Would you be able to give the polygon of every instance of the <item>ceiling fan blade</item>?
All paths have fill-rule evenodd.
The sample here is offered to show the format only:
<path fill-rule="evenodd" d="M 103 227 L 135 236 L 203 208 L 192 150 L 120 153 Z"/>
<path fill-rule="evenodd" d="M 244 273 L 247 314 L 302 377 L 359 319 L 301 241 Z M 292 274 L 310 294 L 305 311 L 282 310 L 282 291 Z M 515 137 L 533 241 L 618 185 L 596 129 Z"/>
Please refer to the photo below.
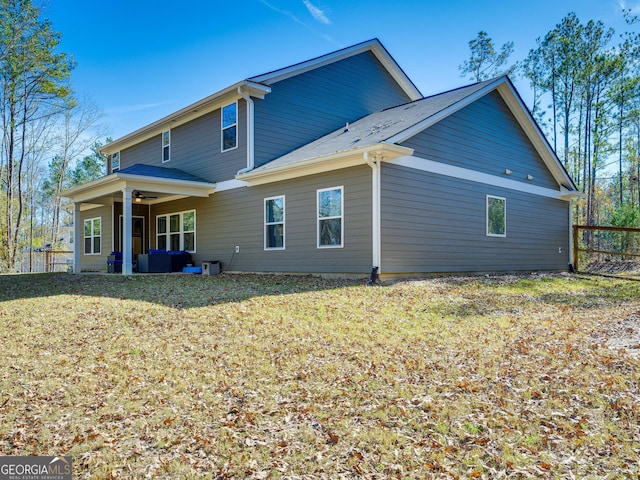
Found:
<path fill-rule="evenodd" d="M 150 196 L 146 195 L 142 192 L 137 191 L 134 195 L 135 198 L 143 200 L 146 199 L 154 199 L 159 198 L 156 196 Z"/>

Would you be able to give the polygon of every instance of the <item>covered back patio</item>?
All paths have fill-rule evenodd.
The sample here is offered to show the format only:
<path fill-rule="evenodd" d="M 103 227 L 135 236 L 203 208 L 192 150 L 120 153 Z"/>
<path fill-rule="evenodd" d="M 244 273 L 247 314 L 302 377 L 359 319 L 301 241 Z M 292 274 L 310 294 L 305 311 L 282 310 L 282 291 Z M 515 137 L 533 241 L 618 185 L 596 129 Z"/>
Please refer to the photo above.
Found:
<path fill-rule="evenodd" d="M 178 169 L 166 168 L 137 164 L 90 182 L 67 190 L 60 196 L 71 199 L 73 205 L 74 227 L 74 260 L 73 271 L 80 274 L 82 254 L 88 247 L 91 251 L 93 246 L 84 244 L 92 241 L 83 230 L 85 226 L 82 220 L 89 210 L 103 208 L 110 208 L 111 225 L 98 225 L 100 229 L 108 228 L 113 249 L 122 252 L 122 275 L 129 275 L 133 273 L 136 255 L 149 253 L 150 245 L 149 235 L 151 230 L 152 215 L 151 206 L 191 197 L 207 198 L 215 191 L 215 184 Z M 106 250 L 104 245 L 100 245 L 101 257 Z M 170 238 L 164 248 L 168 249 L 172 247 Z"/>

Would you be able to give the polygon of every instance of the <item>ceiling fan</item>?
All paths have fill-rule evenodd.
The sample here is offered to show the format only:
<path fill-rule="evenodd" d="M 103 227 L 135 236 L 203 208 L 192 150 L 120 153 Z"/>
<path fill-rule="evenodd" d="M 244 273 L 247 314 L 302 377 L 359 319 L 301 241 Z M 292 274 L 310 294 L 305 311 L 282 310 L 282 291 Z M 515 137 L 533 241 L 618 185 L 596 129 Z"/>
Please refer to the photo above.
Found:
<path fill-rule="evenodd" d="M 150 199 L 155 199 L 159 197 L 155 196 L 151 196 L 145 195 L 143 192 L 137 191 L 134 194 L 134 198 L 136 203 L 140 203 L 143 201 L 141 200 Z"/>

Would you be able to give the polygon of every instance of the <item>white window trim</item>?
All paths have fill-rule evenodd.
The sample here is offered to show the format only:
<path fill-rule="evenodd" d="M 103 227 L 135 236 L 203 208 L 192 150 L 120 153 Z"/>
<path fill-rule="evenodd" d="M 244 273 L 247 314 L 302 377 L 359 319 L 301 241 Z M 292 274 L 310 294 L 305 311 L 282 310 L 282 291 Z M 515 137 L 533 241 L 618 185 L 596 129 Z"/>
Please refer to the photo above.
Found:
<path fill-rule="evenodd" d="M 83 243 L 82 250 L 84 255 L 101 255 L 102 247 L 102 224 L 101 217 L 92 217 L 94 218 L 85 219 L 83 223 Z M 100 220 L 100 235 L 95 235 L 93 231 L 93 225 L 95 220 Z M 94 250 L 94 238 L 100 238 L 100 251 L 96 252 Z M 85 242 L 87 238 L 91 238 L 91 252 L 89 253 L 86 252 Z M 91 227 L 91 235 L 89 236 L 86 235 L 86 223 L 90 221 Z"/>
<path fill-rule="evenodd" d="M 221 144 L 221 152 L 227 152 L 238 148 L 238 135 L 239 131 L 238 126 L 238 102 L 236 101 L 223 106 L 220 110 L 221 126 L 220 134 Z M 236 127 L 236 139 L 235 146 L 230 148 L 224 149 L 224 131 L 232 127 Z M 223 114 L 225 108 L 230 106 L 235 104 L 236 116 L 236 122 L 230 125 L 224 126 L 224 112 Z"/>
<path fill-rule="evenodd" d="M 503 238 L 507 236 L 507 198 L 494 195 L 486 195 L 486 223 L 485 228 L 486 236 L 491 237 L 499 237 Z M 504 233 L 500 234 L 490 233 L 489 230 L 489 203 L 490 199 L 495 199 L 504 201 Z"/>
<path fill-rule="evenodd" d="M 344 232 L 345 228 L 344 213 L 344 186 L 336 186 L 334 187 L 319 189 L 316 192 L 316 214 L 317 218 L 316 222 L 317 230 L 316 234 L 317 248 L 321 249 L 344 248 Z M 320 193 L 326 191 L 330 191 L 333 190 L 341 190 L 341 216 L 324 217 L 320 217 Z M 341 220 L 341 236 L 339 245 L 320 245 L 320 220 L 326 220 L 335 219 L 338 218 Z"/>
<path fill-rule="evenodd" d="M 263 215 L 264 221 L 264 251 L 270 251 L 285 250 L 286 246 L 286 200 L 285 195 L 280 195 L 276 196 L 270 197 L 264 199 L 264 211 Z M 283 213 L 282 222 L 267 222 L 267 205 L 268 201 L 273 200 L 282 198 Z M 278 225 L 282 223 L 283 239 L 283 243 L 282 247 L 268 247 L 267 241 L 268 241 L 267 227 L 273 225 Z"/>
<path fill-rule="evenodd" d="M 116 152 L 111 155 L 111 174 L 120 170 L 120 151 Z M 116 167 L 113 166 L 113 161 L 114 157 L 117 157 L 118 161 L 118 166 Z"/>
<path fill-rule="evenodd" d="M 192 210 L 156 215 L 155 228 L 156 248 L 158 248 L 158 239 L 161 235 L 166 237 L 166 242 L 167 247 L 170 247 L 170 235 L 173 234 L 179 233 L 180 237 L 180 250 L 189 252 L 190 253 L 196 253 L 197 249 L 197 219 L 196 210 L 192 208 Z M 184 225 L 184 214 L 191 213 L 192 211 L 194 215 L 194 231 L 186 231 L 183 229 Z M 194 233 L 194 250 L 185 250 L 184 245 L 184 233 Z M 170 217 L 174 215 L 179 215 L 180 232 L 171 232 L 170 227 Z M 165 216 L 166 220 L 166 231 L 163 235 L 158 233 L 158 219 Z"/>
<path fill-rule="evenodd" d="M 162 149 L 161 154 L 162 163 L 166 163 L 170 161 L 171 159 L 171 130 L 166 130 L 162 132 L 161 137 L 161 145 Z M 164 154 L 165 148 L 169 149 L 168 150 L 168 157 L 165 161 Z M 165 146 L 164 141 L 165 134 L 168 134 L 168 142 Z"/>

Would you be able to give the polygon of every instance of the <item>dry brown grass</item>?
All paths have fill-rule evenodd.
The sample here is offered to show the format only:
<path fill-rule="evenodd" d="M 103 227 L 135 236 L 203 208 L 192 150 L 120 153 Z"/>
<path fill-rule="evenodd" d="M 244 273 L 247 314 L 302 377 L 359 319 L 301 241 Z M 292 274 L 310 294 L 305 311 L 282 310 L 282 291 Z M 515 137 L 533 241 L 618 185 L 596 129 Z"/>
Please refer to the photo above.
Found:
<path fill-rule="evenodd" d="M 637 478 L 640 472 L 640 364 L 633 356 L 605 347 L 609 325 L 640 312 L 640 283 L 565 275 L 510 277 L 439 278 L 368 287 L 362 282 L 286 276 L 97 276 L 56 275 L 0 276 L 0 325 L 3 353 L 0 369 L 0 455 L 72 455 L 76 478 L 530 478 Z"/>

